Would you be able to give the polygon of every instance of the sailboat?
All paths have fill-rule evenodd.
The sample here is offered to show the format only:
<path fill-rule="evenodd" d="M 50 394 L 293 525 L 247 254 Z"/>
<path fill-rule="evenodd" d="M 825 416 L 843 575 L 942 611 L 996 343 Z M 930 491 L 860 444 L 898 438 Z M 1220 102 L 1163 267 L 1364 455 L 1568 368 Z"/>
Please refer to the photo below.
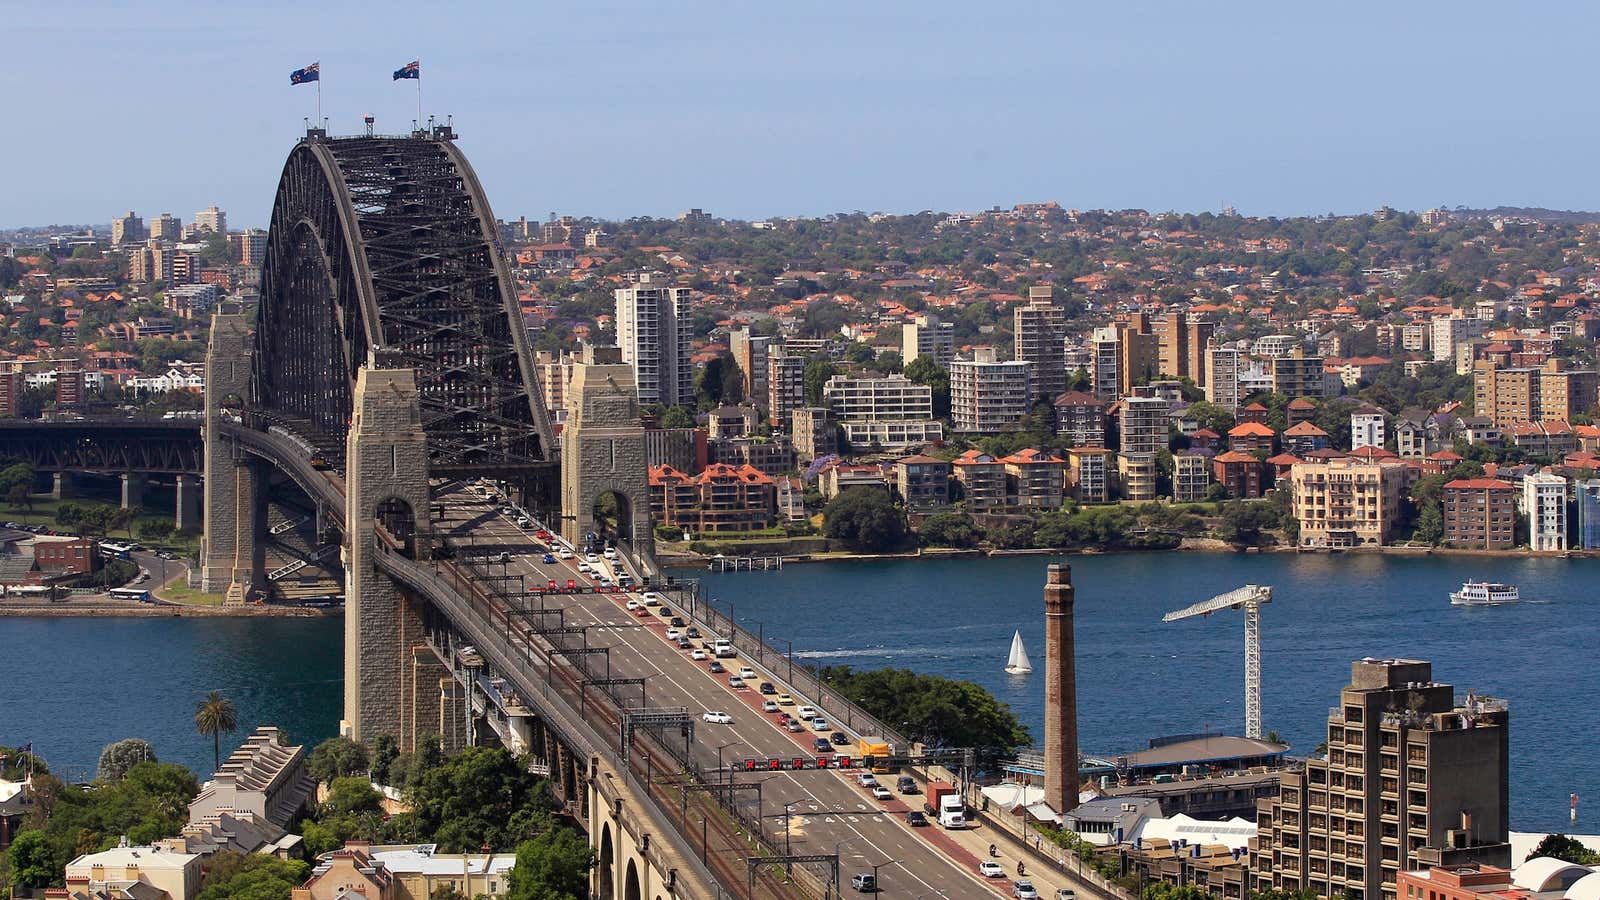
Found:
<path fill-rule="evenodd" d="M 1009 674 L 1025 674 L 1032 671 L 1032 666 L 1020 635 L 1020 631 L 1015 631 L 1008 660 L 1004 670 Z"/>

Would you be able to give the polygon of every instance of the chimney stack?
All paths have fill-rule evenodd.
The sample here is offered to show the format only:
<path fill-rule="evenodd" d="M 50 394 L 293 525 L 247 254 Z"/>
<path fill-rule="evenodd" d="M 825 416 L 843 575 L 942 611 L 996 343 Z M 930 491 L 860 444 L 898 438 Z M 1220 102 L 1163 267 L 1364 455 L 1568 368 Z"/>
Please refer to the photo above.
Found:
<path fill-rule="evenodd" d="M 1058 814 L 1065 814 L 1078 806 L 1079 778 L 1074 633 L 1074 589 L 1071 582 L 1070 565 L 1052 564 L 1049 568 L 1044 592 L 1046 623 L 1045 716 L 1045 803 Z"/>

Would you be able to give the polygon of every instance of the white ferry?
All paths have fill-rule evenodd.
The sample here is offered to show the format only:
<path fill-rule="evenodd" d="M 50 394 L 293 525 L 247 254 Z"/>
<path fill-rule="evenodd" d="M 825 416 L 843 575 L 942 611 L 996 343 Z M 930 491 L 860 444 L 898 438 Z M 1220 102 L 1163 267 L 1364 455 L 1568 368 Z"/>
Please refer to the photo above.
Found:
<path fill-rule="evenodd" d="M 1461 589 L 1450 594 L 1451 605 L 1495 605 L 1519 602 L 1520 598 L 1519 591 L 1516 586 L 1504 583 L 1469 581 L 1463 583 Z"/>

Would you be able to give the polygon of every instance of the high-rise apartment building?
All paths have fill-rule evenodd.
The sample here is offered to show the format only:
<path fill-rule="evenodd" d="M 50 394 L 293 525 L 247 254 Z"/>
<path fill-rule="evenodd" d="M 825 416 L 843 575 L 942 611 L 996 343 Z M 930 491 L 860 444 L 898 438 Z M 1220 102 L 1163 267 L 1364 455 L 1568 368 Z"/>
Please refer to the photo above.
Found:
<path fill-rule="evenodd" d="M 1121 440 L 1122 453 L 1155 453 L 1167 449 L 1170 426 L 1170 404 L 1161 398 L 1128 396 L 1121 399 L 1119 406 L 1119 420 Z"/>
<path fill-rule="evenodd" d="M 1589 550 L 1600 549 L 1600 479 L 1575 480 L 1573 486 L 1576 514 L 1573 549 Z"/>
<path fill-rule="evenodd" d="M 1443 541 L 1448 546 L 1457 548 L 1495 550 L 1510 549 L 1514 544 L 1515 502 L 1516 488 L 1507 482 L 1490 478 L 1454 479 L 1443 486 L 1441 501 L 1444 522 Z"/>
<path fill-rule="evenodd" d="M 1107 418 L 1105 405 L 1094 397 L 1079 391 L 1068 391 L 1053 400 L 1057 433 L 1068 437 L 1070 447 L 1104 447 L 1106 443 Z"/>
<path fill-rule="evenodd" d="M 213 234 L 227 235 L 227 221 L 225 212 L 214 205 L 198 212 L 194 216 L 192 233 L 209 232 Z"/>
<path fill-rule="evenodd" d="M 921 356 L 931 356 L 939 366 L 948 370 L 954 358 L 954 324 L 940 320 L 937 316 L 924 313 L 902 327 L 902 359 L 904 364 L 909 364 Z"/>
<path fill-rule="evenodd" d="M 1495 426 L 1504 429 L 1520 423 L 1540 421 L 1540 370 L 1530 367 L 1502 368 L 1487 360 L 1479 360 L 1473 370 L 1475 411 L 1478 415 L 1489 417 Z"/>
<path fill-rule="evenodd" d="M 824 387 L 824 396 L 830 406 L 841 421 L 899 420 L 932 419 L 932 387 L 912 382 L 901 373 L 877 377 L 858 377 L 842 374 L 830 378 Z"/>
<path fill-rule="evenodd" d="M 1013 310 L 1014 359 L 1033 365 L 1032 401 L 1035 395 L 1051 399 L 1066 391 L 1066 372 L 1063 346 L 1065 327 L 1063 311 L 1054 303 L 1052 289 L 1048 286 L 1030 287 L 1028 301 Z"/>
<path fill-rule="evenodd" d="M 567 386 L 572 376 L 574 363 L 577 362 L 575 355 L 564 351 L 541 351 L 535 352 L 535 368 L 547 409 L 554 414 L 564 413 L 566 406 Z"/>
<path fill-rule="evenodd" d="M 1175 454 L 1174 458 L 1173 487 L 1173 500 L 1179 503 L 1192 503 L 1204 501 L 1211 485 L 1211 451 L 1191 449 Z"/>
<path fill-rule="evenodd" d="M 623 360 L 633 368 L 641 404 L 688 405 L 694 403 L 693 370 L 690 360 L 690 326 L 687 306 L 688 290 L 673 285 L 667 276 L 656 273 L 642 273 L 630 277 L 628 286 L 614 290 L 617 334 Z"/>
<path fill-rule="evenodd" d="M 729 335 L 730 352 L 740 369 L 745 397 L 756 403 L 766 403 L 768 398 L 768 356 L 775 339 L 770 336 L 754 335 L 747 326 L 730 330 Z"/>
<path fill-rule="evenodd" d="M 239 235 L 239 251 L 238 256 L 241 265 L 249 267 L 260 266 L 263 261 L 267 244 L 267 232 L 262 229 L 248 229 Z"/>
<path fill-rule="evenodd" d="M 1212 346 L 1205 349 L 1205 377 L 1204 388 L 1207 401 L 1225 407 L 1231 412 L 1236 412 L 1241 404 L 1243 394 L 1240 387 L 1239 376 L 1243 360 L 1243 353 L 1235 347 Z"/>
<path fill-rule="evenodd" d="M 1550 473 L 1537 473 L 1524 476 L 1522 481 L 1523 497 L 1523 508 L 1529 523 L 1529 548 L 1534 551 L 1564 551 L 1568 550 L 1567 531 L 1567 478 Z"/>
<path fill-rule="evenodd" d="M 1109 401 L 1131 393 L 1134 386 L 1145 384 L 1158 373 L 1158 336 L 1151 331 L 1148 320 L 1143 314 L 1134 313 L 1128 321 L 1095 330 L 1091 339 L 1091 352 L 1094 369 L 1092 374 L 1096 398 Z"/>
<path fill-rule="evenodd" d="M 148 237 L 153 240 L 175 242 L 181 239 L 182 233 L 182 225 L 181 220 L 169 213 L 164 213 L 149 223 Z"/>
<path fill-rule="evenodd" d="M 1442 316 L 1432 319 L 1429 344 L 1434 362 L 1456 362 L 1458 345 L 1482 336 L 1484 323 L 1481 319 L 1459 316 Z"/>
<path fill-rule="evenodd" d="M 1352 450 L 1368 447 L 1383 448 L 1386 438 L 1386 418 L 1382 411 L 1364 410 L 1351 414 Z"/>
<path fill-rule="evenodd" d="M 1115 469 L 1115 453 L 1109 449 L 1094 447 L 1076 447 L 1068 450 L 1069 472 L 1068 477 L 1073 496 L 1082 503 L 1105 503 L 1111 500 Z"/>
<path fill-rule="evenodd" d="M 788 423 L 792 412 L 806 405 L 804 374 L 807 362 L 806 357 L 795 354 L 786 354 L 782 348 L 774 347 L 768 350 L 767 396 L 768 404 L 767 412 L 769 420 L 775 424 Z"/>
<path fill-rule="evenodd" d="M 1600 400 L 1600 373 L 1592 369 L 1582 370 L 1564 369 L 1562 359 L 1551 358 L 1539 372 L 1539 420 L 1543 422 L 1571 422 L 1574 416 L 1590 414 Z"/>
<path fill-rule="evenodd" d="M 1101 327 L 1094 330 L 1090 339 L 1091 374 L 1093 393 L 1096 399 L 1106 402 L 1115 401 L 1121 394 L 1121 383 L 1118 333 L 1115 327 Z"/>
<path fill-rule="evenodd" d="M 1290 398 L 1306 397 L 1311 398 L 1324 397 L 1326 390 L 1326 380 L 1323 368 L 1323 357 L 1308 355 L 1297 346 L 1285 355 L 1273 358 L 1271 362 L 1272 379 L 1274 392 Z"/>
<path fill-rule="evenodd" d="M 1291 471 L 1293 512 L 1299 522 L 1299 546 L 1311 548 L 1341 548 L 1385 545 L 1401 515 L 1407 468 L 1397 459 L 1367 460 L 1356 457 L 1293 464 Z"/>
<path fill-rule="evenodd" d="M 1158 339 L 1158 370 L 1161 374 L 1175 378 L 1189 377 L 1198 387 L 1204 387 L 1206 382 L 1205 349 L 1216 327 L 1212 323 L 1192 321 L 1186 313 L 1174 311 L 1164 316 L 1154 325 Z"/>
<path fill-rule="evenodd" d="M 130 211 L 124 215 L 114 218 L 111 223 L 111 239 L 114 246 L 143 242 L 146 236 L 143 220 L 134 211 Z"/>
<path fill-rule="evenodd" d="M 20 415 L 22 395 L 25 389 L 25 375 L 20 371 L 0 373 L 0 417 L 16 417 Z"/>
<path fill-rule="evenodd" d="M 792 410 L 790 414 L 792 422 L 790 430 L 792 444 L 798 458 L 808 460 L 834 453 L 838 451 L 837 432 L 831 411 L 825 407 L 808 407 L 802 406 Z"/>
<path fill-rule="evenodd" d="M 1508 810 L 1508 705 L 1502 701 L 1470 693 L 1458 704 L 1451 685 L 1433 682 L 1428 661 L 1366 658 L 1352 663 L 1351 681 L 1328 716 L 1327 757 L 1310 757 L 1302 770 L 1287 770 L 1280 775 L 1279 797 L 1258 804 L 1258 836 L 1249 842 L 1255 890 L 1308 890 L 1319 896 L 1367 900 L 1397 900 L 1398 872 L 1425 866 L 1480 862 L 1506 866 L 1510 861 Z"/>
<path fill-rule="evenodd" d="M 1032 363 L 1022 361 L 995 361 L 992 352 L 980 358 L 953 361 L 950 367 L 951 416 L 954 428 L 958 432 L 994 433 L 1016 429 L 1027 414 L 1036 391 L 1032 384 Z"/>

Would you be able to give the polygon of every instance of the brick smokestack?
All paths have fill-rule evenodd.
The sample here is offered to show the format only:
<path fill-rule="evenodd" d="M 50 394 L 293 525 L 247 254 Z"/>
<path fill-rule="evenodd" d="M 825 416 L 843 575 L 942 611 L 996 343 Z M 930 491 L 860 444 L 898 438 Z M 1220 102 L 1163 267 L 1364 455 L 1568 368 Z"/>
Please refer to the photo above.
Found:
<path fill-rule="evenodd" d="M 1044 592 L 1046 625 L 1045 712 L 1045 743 L 1044 752 L 1045 786 L 1044 801 L 1054 811 L 1063 814 L 1078 806 L 1078 733 L 1074 636 L 1074 589 L 1071 582 L 1070 565 L 1052 564 L 1049 568 Z"/>

